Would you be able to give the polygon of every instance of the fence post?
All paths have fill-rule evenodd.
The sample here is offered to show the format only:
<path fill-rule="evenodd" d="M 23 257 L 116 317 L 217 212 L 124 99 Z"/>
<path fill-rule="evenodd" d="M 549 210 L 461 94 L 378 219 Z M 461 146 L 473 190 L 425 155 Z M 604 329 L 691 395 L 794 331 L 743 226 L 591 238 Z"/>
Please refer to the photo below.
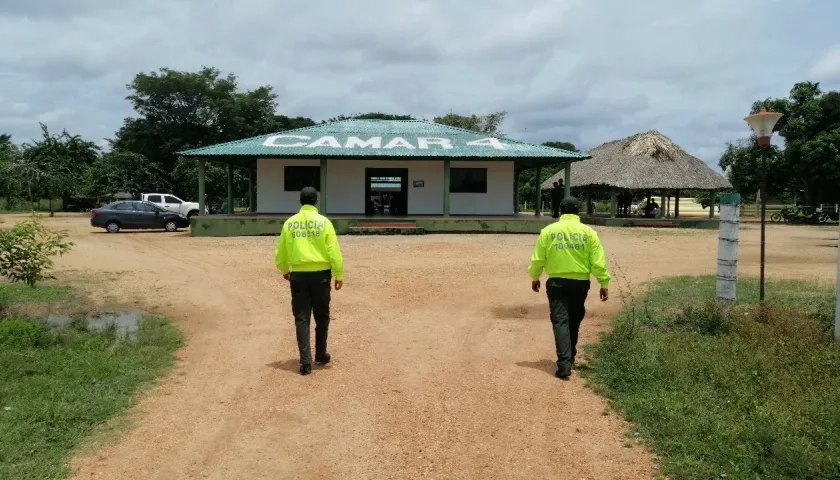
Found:
<path fill-rule="evenodd" d="M 735 193 L 721 195 L 721 211 L 719 225 L 719 246 L 716 291 L 717 300 L 736 301 L 737 265 L 739 234 L 740 195 Z"/>

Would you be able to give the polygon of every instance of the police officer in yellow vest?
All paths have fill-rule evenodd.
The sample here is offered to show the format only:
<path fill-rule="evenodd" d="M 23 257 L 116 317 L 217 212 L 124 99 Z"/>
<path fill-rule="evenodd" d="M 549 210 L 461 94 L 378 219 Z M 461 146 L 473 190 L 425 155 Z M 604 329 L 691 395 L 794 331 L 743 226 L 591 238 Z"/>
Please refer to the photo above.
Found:
<path fill-rule="evenodd" d="M 579 329 L 585 315 L 585 303 L 590 287 L 590 274 L 594 275 L 600 285 L 600 297 L 602 301 L 607 301 L 610 276 L 606 266 L 605 252 L 595 231 L 581 222 L 579 216 L 580 202 L 572 197 L 567 197 L 560 202 L 561 217 L 558 221 L 542 229 L 533 254 L 529 272 L 534 293 L 540 291 L 540 277 L 545 270 L 549 278 L 545 284 L 550 308 L 550 317 L 554 333 L 558 368 L 555 375 L 564 380 L 570 376 L 575 360 Z"/>
<path fill-rule="evenodd" d="M 312 364 L 310 337 L 310 320 L 314 310 L 316 338 L 315 345 L 315 363 L 328 364 L 332 358 L 327 351 L 327 341 L 330 318 L 330 307 L 331 279 L 335 277 L 335 290 L 340 290 L 343 285 L 343 258 L 332 222 L 317 211 L 318 192 L 313 187 L 306 187 L 300 191 L 301 210 L 285 222 L 277 243 L 275 254 L 276 265 L 286 280 L 290 282 L 293 314 L 295 318 L 297 340 L 300 356 L 300 375 L 311 374 Z"/>

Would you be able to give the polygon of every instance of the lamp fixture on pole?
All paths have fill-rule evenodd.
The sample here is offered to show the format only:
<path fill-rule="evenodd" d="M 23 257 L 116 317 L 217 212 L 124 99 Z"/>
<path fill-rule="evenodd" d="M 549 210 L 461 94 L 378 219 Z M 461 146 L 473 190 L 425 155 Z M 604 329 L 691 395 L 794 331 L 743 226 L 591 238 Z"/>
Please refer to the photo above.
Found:
<path fill-rule="evenodd" d="M 763 107 L 760 112 L 750 115 L 744 119 L 753 131 L 757 139 L 757 144 L 760 149 L 761 169 L 760 201 L 761 205 L 761 230 L 760 253 L 760 301 L 763 302 L 765 298 L 765 252 L 766 226 L 767 178 L 766 153 L 769 149 L 771 145 L 771 139 L 775 125 L 783 115 L 781 113 L 769 112 Z"/>

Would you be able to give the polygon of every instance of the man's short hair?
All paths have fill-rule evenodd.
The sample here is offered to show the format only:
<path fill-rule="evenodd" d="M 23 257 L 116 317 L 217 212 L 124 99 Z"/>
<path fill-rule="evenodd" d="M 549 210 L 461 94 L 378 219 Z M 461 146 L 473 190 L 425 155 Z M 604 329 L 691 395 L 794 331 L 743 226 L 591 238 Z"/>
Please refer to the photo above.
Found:
<path fill-rule="evenodd" d="M 301 205 L 309 205 L 314 206 L 317 202 L 318 198 L 318 194 L 317 190 L 313 187 L 306 187 L 301 190 L 300 195 L 300 201 Z"/>
<path fill-rule="evenodd" d="M 580 202 L 576 198 L 569 196 L 571 197 L 565 197 L 560 203 L 559 209 L 562 214 L 571 214 L 575 215 L 579 214 L 580 210 Z"/>

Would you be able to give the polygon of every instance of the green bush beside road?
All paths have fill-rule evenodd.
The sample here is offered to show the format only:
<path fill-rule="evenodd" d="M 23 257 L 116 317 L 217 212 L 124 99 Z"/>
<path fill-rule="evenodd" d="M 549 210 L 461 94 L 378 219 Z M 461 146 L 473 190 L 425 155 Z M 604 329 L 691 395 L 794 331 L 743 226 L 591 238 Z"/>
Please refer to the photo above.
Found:
<path fill-rule="evenodd" d="M 800 282 L 769 282 L 766 307 L 762 311 L 757 301 L 758 288 L 755 279 L 738 282 L 739 303 L 729 308 L 714 304 L 715 277 L 682 277 L 654 282 L 643 299 L 627 299 L 625 309 L 599 344 L 591 346 L 592 362 L 581 370 L 597 390 L 612 399 L 612 405 L 638 427 L 635 434 L 649 442 L 655 452 L 662 455 L 663 472 L 675 479 L 815 479 L 840 478 L 840 371 L 840 346 L 831 339 L 835 298 L 831 288 Z"/>

